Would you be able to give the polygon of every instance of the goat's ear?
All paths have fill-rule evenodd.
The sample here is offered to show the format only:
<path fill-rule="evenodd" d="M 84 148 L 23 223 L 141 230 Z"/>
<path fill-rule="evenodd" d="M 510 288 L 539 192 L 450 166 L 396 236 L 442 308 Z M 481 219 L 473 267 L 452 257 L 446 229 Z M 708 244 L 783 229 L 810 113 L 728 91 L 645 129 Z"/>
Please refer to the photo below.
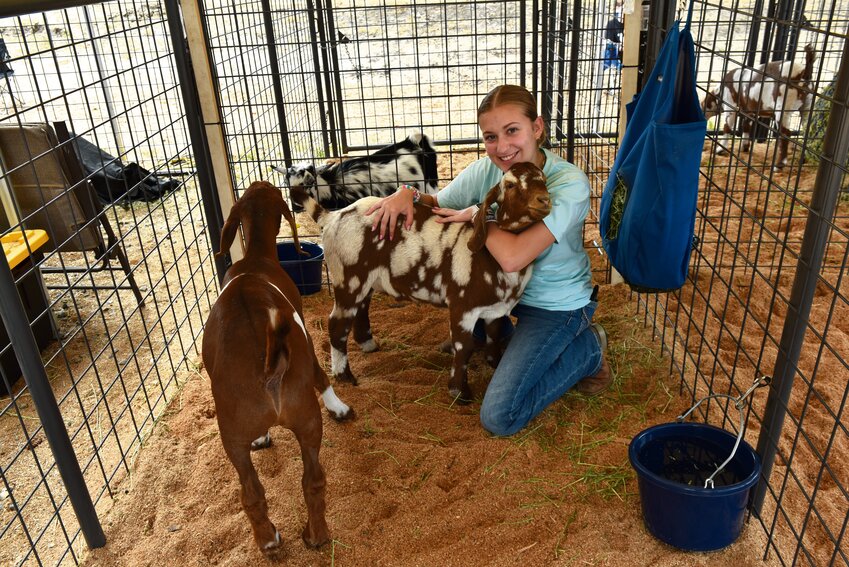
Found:
<path fill-rule="evenodd" d="M 474 227 L 473 233 L 468 243 L 468 248 L 473 252 L 478 252 L 484 247 L 487 235 L 486 224 L 486 213 L 493 203 L 496 202 L 501 190 L 499 182 L 489 191 L 475 216 L 473 223 Z"/>
<path fill-rule="evenodd" d="M 227 254 L 234 241 L 240 221 L 240 210 L 238 202 L 234 204 L 222 229 L 220 245 L 220 249 L 215 256 L 219 257 Z"/>
<path fill-rule="evenodd" d="M 297 231 L 297 225 L 293 215 L 284 199 L 282 202 L 282 215 L 287 221 L 291 229 L 295 249 L 299 255 L 306 256 L 311 256 L 301 248 Z"/>

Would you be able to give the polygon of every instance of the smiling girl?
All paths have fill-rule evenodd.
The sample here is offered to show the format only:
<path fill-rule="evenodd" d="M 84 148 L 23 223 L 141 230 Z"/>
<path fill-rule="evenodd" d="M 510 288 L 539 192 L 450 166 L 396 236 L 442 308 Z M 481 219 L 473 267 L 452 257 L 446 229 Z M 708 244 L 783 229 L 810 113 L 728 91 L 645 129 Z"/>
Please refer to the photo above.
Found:
<path fill-rule="evenodd" d="M 612 375 L 604 357 L 607 339 L 604 329 L 592 320 L 597 304 L 591 276 L 589 259 L 583 247 L 583 223 L 589 209 L 590 184 L 581 170 L 540 145 L 545 139 L 544 121 L 537 113 L 535 99 L 523 86 L 503 85 L 489 92 L 480 104 L 477 115 L 487 156 L 471 164 L 437 195 L 426 195 L 403 187 L 371 208 L 367 214 L 375 212 L 373 230 L 380 230 L 380 238 L 393 238 L 399 216 L 405 217 L 405 229 L 412 225 L 414 201 L 432 207 L 440 222 L 469 222 L 488 191 L 514 163 L 532 162 L 544 171 L 553 208 L 546 218 L 517 234 L 502 230 L 489 222 L 485 246 L 505 271 L 518 271 L 533 262 L 532 276 L 519 302 L 511 313 L 518 319 L 506 349 L 484 395 L 480 415 L 482 426 L 495 435 L 510 435 L 520 430 L 532 419 L 572 387 L 587 395 L 597 394 L 612 384 Z"/>

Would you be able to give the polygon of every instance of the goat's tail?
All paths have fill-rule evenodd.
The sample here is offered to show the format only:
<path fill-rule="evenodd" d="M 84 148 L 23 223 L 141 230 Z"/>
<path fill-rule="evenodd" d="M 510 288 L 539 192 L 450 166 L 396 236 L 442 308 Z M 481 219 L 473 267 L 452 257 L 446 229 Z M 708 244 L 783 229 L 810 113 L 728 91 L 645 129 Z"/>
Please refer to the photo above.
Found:
<path fill-rule="evenodd" d="M 290 364 L 290 353 L 286 343 L 286 337 L 291 330 L 286 320 L 279 311 L 275 310 L 273 315 L 269 321 L 266 331 L 265 386 L 276 412 L 280 416 L 281 408 L 281 395 L 280 397 L 282 379 Z"/>
<path fill-rule="evenodd" d="M 800 79 L 806 83 L 809 83 L 812 79 L 813 75 L 814 63 L 816 59 L 816 54 L 812 44 L 807 44 L 804 49 L 805 53 L 805 66 Z"/>
<path fill-rule="evenodd" d="M 290 195 L 294 203 L 300 205 L 319 226 L 323 226 L 328 212 L 307 192 L 303 186 L 296 185 L 290 187 Z"/>

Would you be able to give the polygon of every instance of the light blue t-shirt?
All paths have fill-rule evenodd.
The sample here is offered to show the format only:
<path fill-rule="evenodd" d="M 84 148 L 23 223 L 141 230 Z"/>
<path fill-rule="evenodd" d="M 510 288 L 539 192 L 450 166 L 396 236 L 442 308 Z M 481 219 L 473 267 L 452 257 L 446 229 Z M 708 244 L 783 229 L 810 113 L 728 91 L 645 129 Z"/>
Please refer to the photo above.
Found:
<path fill-rule="evenodd" d="M 546 158 L 543 170 L 547 178 L 547 185 L 552 202 L 552 211 L 542 220 L 555 238 L 555 242 L 540 254 L 534 262 L 532 276 L 520 300 L 521 304 L 556 311 L 574 310 L 587 306 L 592 292 L 590 263 L 583 244 L 583 224 L 590 207 L 590 186 L 586 176 L 579 168 L 543 148 Z M 501 180 L 503 173 L 487 156 L 469 165 L 447 186 L 436 194 L 440 207 L 460 209 L 482 202 L 490 189 Z"/>

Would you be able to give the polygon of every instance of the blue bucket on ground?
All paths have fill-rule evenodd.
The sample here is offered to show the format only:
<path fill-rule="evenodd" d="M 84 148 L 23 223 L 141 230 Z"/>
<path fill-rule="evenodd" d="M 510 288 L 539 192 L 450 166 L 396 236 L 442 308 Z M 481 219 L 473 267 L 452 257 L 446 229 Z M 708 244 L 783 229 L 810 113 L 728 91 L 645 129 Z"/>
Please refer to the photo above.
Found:
<path fill-rule="evenodd" d="M 691 551 L 709 551 L 721 549 L 733 543 L 741 533 L 751 490 L 758 481 L 761 468 L 759 456 L 743 439 L 734 450 L 739 438 L 722 429 L 707 424 L 682 422 L 657 425 L 641 432 L 630 442 L 629 459 L 637 474 L 644 522 L 649 532 L 662 541 L 680 549 Z M 706 487 L 706 481 L 712 476 L 713 489 Z M 721 470 L 717 470 L 728 457 L 732 456 Z"/>
<path fill-rule="evenodd" d="M 296 285 L 302 296 L 313 294 L 321 290 L 322 280 L 322 270 L 324 254 L 321 245 L 301 241 L 300 244 L 303 251 L 308 253 L 309 257 L 298 254 L 292 241 L 277 243 L 277 255 L 281 266 L 287 273 Z"/>

